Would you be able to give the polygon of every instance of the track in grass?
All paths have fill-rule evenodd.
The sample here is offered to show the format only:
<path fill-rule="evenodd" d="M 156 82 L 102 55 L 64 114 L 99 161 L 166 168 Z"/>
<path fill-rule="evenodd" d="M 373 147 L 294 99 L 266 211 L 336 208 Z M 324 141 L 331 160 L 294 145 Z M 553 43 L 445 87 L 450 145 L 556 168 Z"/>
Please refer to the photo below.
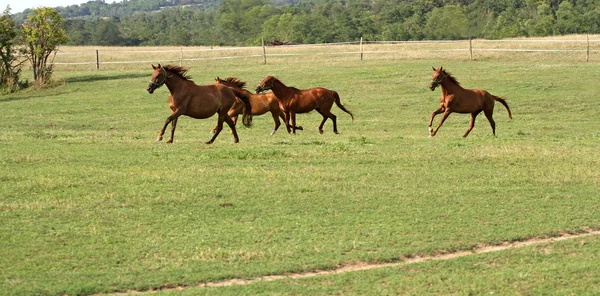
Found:
<path fill-rule="evenodd" d="M 110 295 L 129 294 L 133 293 L 138 294 L 149 293 L 157 291 L 171 291 L 196 288 L 215 287 L 221 287 L 239 285 L 247 285 L 259 282 L 265 282 L 289 279 L 298 279 L 337 274 L 388 267 L 394 267 L 434 260 L 449 260 L 470 255 L 497 252 L 511 249 L 515 249 L 545 243 L 549 243 L 586 237 L 596 235 L 600 235 L 600 230 L 590 230 L 586 232 L 575 234 L 563 234 L 560 236 L 545 238 L 536 238 L 522 241 L 512 242 L 507 242 L 497 245 L 485 245 L 466 251 L 461 251 L 438 255 L 428 256 L 420 256 L 407 258 L 399 262 L 381 263 L 376 264 L 364 263 L 358 263 L 344 266 L 330 270 L 320 270 L 308 272 L 293 273 L 282 275 L 272 275 L 259 277 L 251 279 L 232 279 L 221 281 L 201 283 L 193 286 L 167 286 L 145 291 L 130 290 L 122 292 L 109 294 L 97 294 L 100 295 Z"/>

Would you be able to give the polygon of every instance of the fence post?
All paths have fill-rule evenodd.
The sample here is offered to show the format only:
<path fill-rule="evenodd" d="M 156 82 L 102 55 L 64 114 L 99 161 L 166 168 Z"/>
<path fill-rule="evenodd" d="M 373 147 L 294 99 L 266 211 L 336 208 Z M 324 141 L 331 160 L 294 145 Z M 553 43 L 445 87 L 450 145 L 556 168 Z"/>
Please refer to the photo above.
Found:
<path fill-rule="evenodd" d="M 472 45 L 472 39 L 473 38 L 469 37 L 469 46 L 470 60 L 473 60 Z"/>
<path fill-rule="evenodd" d="M 590 44 L 589 39 L 589 34 L 587 34 L 587 44 L 586 59 L 586 64 L 589 60 Z"/>
<path fill-rule="evenodd" d="M 266 64 L 266 52 L 264 40 L 264 37 L 261 37 L 262 42 L 263 56 L 263 64 Z"/>
<path fill-rule="evenodd" d="M 361 37 L 360 40 L 360 59 L 362 62 L 363 58 L 363 37 Z"/>
<path fill-rule="evenodd" d="M 99 54 L 97 48 L 96 51 L 96 70 L 99 70 Z"/>

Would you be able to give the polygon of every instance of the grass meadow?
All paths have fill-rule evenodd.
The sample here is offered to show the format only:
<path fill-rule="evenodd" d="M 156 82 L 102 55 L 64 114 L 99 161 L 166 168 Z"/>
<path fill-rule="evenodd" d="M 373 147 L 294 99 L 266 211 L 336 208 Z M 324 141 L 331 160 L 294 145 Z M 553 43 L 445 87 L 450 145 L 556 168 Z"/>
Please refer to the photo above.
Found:
<path fill-rule="evenodd" d="M 169 112 L 166 86 L 151 95 L 145 91 L 154 64 L 168 60 L 159 53 L 138 54 L 139 64 L 109 64 L 96 71 L 93 65 L 55 65 L 53 87 L 0 96 L 0 295 L 81 295 L 157 289 L 230 279 L 328 269 L 359 262 L 396 262 L 408 257 L 443 254 L 477 247 L 600 229 L 600 170 L 600 104 L 597 81 L 600 76 L 600 56 L 595 52 L 586 64 L 584 52 L 479 52 L 472 61 L 466 51 L 366 53 L 362 61 L 354 54 L 334 54 L 339 47 L 321 49 L 332 54 L 270 56 L 265 66 L 261 57 L 207 59 L 183 62 L 197 84 L 213 83 L 214 77 L 238 76 L 253 89 L 267 74 L 276 76 L 288 85 L 303 88 L 320 86 L 336 90 L 356 121 L 334 106 L 340 134 L 333 134 L 331 122 L 326 123 L 323 136 L 316 131 L 322 117 L 316 112 L 297 116 L 304 130 L 290 136 L 283 128 L 270 137 L 273 122 L 270 116 L 255 117 L 252 129 L 238 125 L 240 142 L 235 145 L 227 127 L 212 145 L 205 145 L 216 119 L 180 118 L 173 145 L 153 142 Z M 600 294 L 600 238 L 591 237 L 493 253 L 307 279 L 292 279 L 241 286 L 191 289 L 162 293 L 190 295 L 323 294 Z M 428 138 L 427 122 L 439 103 L 440 90 L 430 91 L 431 67 L 445 66 L 465 88 L 481 88 L 507 99 L 514 117 L 511 121 L 501 104 L 495 105 L 496 137 L 482 114 L 470 135 L 463 140 L 470 116 L 452 113 L 434 138 Z M 74 53 L 56 57 L 76 62 L 87 48 L 66 48 Z"/>

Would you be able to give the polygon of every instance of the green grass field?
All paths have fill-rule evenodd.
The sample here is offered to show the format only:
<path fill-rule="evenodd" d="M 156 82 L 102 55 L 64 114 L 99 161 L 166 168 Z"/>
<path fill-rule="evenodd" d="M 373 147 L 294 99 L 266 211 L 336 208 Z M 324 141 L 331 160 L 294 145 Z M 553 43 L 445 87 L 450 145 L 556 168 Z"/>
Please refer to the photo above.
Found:
<path fill-rule="evenodd" d="M 181 117 L 173 145 L 153 142 L 169 112 L 166 87 L 150 95 L 145 91 L 152 69 L 148 64 L 96 71 L 58 66 L 55 70 L 55 87 L 0 96 L 0 249 L 0 295 L 79 295 L 194 285 L 204 282 L 334 268 L 358 262 L 395 262 L 411 256 L 440 254 L 494 244 L 600 229 L 598 194 L 600 182 L 600 102 L 597 97 L 598 61 L 586 63 L 562 54 L 515 53 L 469 60 L 464 57 L 437 55 L 412 59 L 386 55 L 359 60 L 355 57 L 331 55 L 270 58 L 266 66 L 261 58 L 209 60 L 189 63 L 190 73 L 197 84 L 212 84 L 215 76 L 236 76 L 247 82 L 251 90 L 268 74 L 299 88 L 322 86 L 338 91 L 343 104 L 355 114 L 355 121 L 335 106 L 340 135 L 333 134 L 329 121 L 322 136 L 316 131 L 321 118 L 317 112 L 297 116 L 305 130 L 289 136 L 283 128 L 269 137 L 273 124 L 270 116 L 255 117 L 253 128 L 238 127 L 240 142 L 235 145 L 227 127 L 212 145 L 204 145 L 217 118 L 198 120 Z M 318 278 L 254 284 L 242 287 L 198 288 L 173 293 L 196 294 L 425 294 L 489 294 L 599 294 L 598 237 L 589 238 L 440 262 L 431 262 Z M 431 112 L 438 107 L 440 90 L 428 90 L 432 67 L 444 66 L 467 88 L 482 88 L 507 99 L 514 117 L 511 121 L 501 104 L 495 104 L 496 138 L 482 115 L 468 138 L 461 138 L 467 127 L 468 115 L 452 114 L 434 138 L 428 138 L 427 125 Z"/>

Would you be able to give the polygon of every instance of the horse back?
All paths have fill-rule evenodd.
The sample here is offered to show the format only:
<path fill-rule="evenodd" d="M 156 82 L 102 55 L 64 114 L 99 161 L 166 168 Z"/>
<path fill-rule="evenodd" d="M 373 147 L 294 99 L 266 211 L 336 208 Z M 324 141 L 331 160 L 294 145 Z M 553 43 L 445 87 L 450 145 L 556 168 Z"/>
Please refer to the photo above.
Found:
<path fill-rule="evenodd" d="M 195 118 L 207 118 L 212 116 L 216 113 L 222 111 L 227 112 L 233 105 L 236 98 L 233 92 L 227 87 L 223 85 L 194 85 L 194 86 L 189 88 L 189 89 L 185 96 L 187 99 L 187 104 L 184 105 L 186 115 Z"/>

